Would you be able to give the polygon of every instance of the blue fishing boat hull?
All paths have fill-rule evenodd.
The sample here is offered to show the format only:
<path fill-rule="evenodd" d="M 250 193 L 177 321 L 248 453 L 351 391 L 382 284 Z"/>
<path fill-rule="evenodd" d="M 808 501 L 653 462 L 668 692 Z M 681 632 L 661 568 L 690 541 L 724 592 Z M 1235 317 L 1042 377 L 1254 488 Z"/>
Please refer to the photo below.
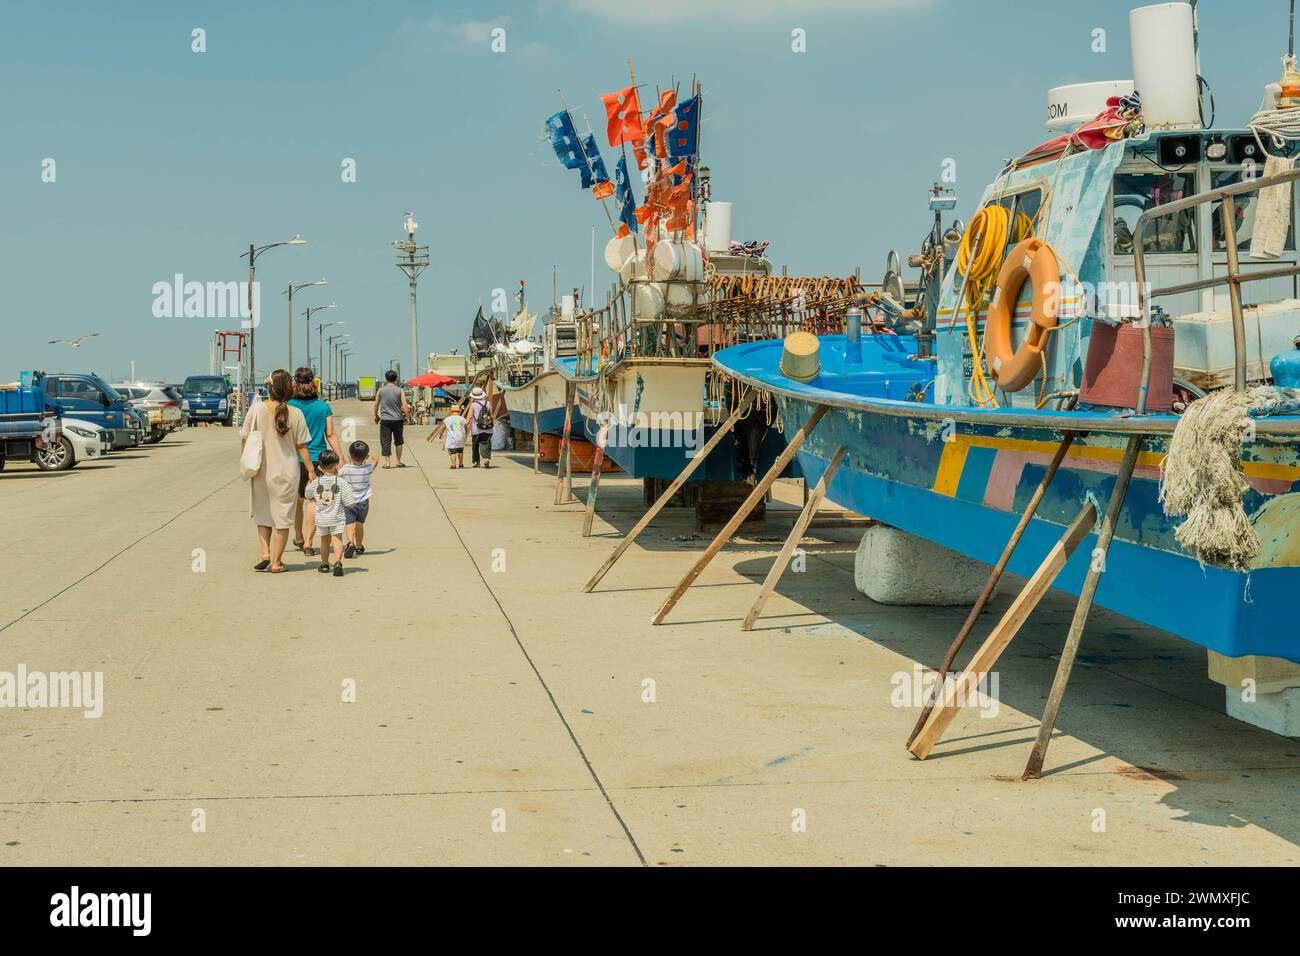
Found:
<path fill-rule="evenodd" d="M 511 409 L 510 414 L 511 427 L 530 434 L 535 430 L 541 434 L 562 434 L 565 416 L 563 408 L 549 408 L 536 415 L 528 411 Z M 584 426 L 584 419 L 575 404 L 572 426 L 576 435 Z M 536 417 L 536 426 L 533 423 Z"/>
<path fill-rule="evenodd" d="M 1034 427 L 1035 413 L 1019 411 L 1013 424 L 993 410 L 948 407 L 884 397 L 887 390 L 897 394 L 900 375 L 923 385 L 930 372 L 905 363 L 914 346 L 906 337 L 874 336 L 863 339 L 863 363 L 846 366 L 843 336 L 822 338 L 823 374 L 807 385 L 785 378 L 779 371 L 781 342 L 741 346 L 719 352 L 715 360 L 726 371 L 775 395 L 787 433 L 805 423 L 819 403 L 830 408 L 797 454 L 807 480 L 818 481 L 839 445 L 848 447 L 847 459 L 831 483 L 828 497 L 843 506 L 987 563 L 997 561 L 1066 430 L 1081 430 L 1009 565 L 1011 572 L 1030 576 L 1089 498 L 1105 510 L 1131 428 L 1105 412 L 1041 413 L 1042 427 Z M 1142 421 L 1167 430 L 1146 437 L 1095 598 L 1105 607 L 1229 656 L 1256 654 L 1300 661 L 1300 638 L 1296 632 L 1295 594 L 1300 593 L 1300 535 L 1290 535 L 1300 513 L 1300 465 L 1294 441 L 1261 439 L 1243 448 L 1242 468 L 1251 486 L 1243 502 L 1265 546 L 1250 574 L 1201 565 L 1174 541 L 1175 520 L 1165 516 L 1158 498 L 1160 466 L 1168 445 L 1168 416 L 1151 416 Z M 1081 543 L 1055 585 L 1077 595 L 1092 559 L 1095 537 Z"/>
<path fill-rule="evenodd" d="M 599 439 L 602 399 L 609 404 L 611 389 L 615 394 L 608 417 L 611 423 L 606 435 L 605 452 L 631 478 L 675 479 L 720 426 L 707 418 L 726 419 L 727 409 L 719 409 L 712 415 L 705 415 L 707 360 L 628 359 L 607 367 L 604 396 L 598 374 L 579 375 L 575 357 L 557 359 L 555 371 L 575 385 L 579 408 L 583 411 L 583 427 L 573 433 L 595 444 Z M 770 426 L 766 411 L 755 410 L 752 417 L 720 442 L 688 479 L 692 481 L 738 481 L 768 470 L 785 448 L 785 438 L 778 428 Z M 759 434 L 753 470 L 737 449 L 738 443 L 746 441 L 748 428 L 753 425 Z M 798 465 L 793 461 L 782 475 L 799 477 Z M 627 400 L 617 399 L 618 389 L 624 388 Z"/>

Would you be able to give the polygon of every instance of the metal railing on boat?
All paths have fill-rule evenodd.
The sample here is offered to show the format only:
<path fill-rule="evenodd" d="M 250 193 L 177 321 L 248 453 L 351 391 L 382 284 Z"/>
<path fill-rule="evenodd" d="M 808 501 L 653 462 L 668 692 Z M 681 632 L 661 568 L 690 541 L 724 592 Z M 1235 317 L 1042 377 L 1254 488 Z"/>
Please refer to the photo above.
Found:
<path fill-rule="evenodd" d="M 1255 271 L 1241 275 L 1236 232 L 1236 196 L 1300 180 L 1300 167 L 1276 175 L 1245 181 L 1230 186 L 1213 189 L 1145 210 L 1138 218 L 1133 232 L 1134 264 L 1143 339 L 1143 359 L 1137 408 L 1137 414 L 1145 414 L 1152 366 L 1152 340 L 1150 330 L 1150 301 L 1159 297 L 1223 286 L 1228 286 L 1234 341 L 1234 391 L 1245 390 L 1247 373 L 1246 338 L 1240 286 L 1244 282 L 1284 277 L 1300 273 L 1300 264 Z M 1153 220 L 1176 214 L 1217 200 L 1221 201 L 1220 210 L 1227 268 L 1225 276 L 1204 278 L 1147 291 L 1145 277 L 1146 273 L 1142 241 L 1144 227 Z"/>

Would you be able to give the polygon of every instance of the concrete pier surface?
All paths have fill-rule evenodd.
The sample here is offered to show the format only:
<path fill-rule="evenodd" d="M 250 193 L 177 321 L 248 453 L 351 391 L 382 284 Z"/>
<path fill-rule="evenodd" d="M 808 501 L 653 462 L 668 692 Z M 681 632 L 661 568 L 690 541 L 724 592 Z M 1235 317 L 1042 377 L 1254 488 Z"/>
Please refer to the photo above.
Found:
<path fill-rule="evenodd" d="M 292 551 L 284 575 L 254 574 L 257 546 L 237 465 L 237 431 L 208 426 L 59 475 L 12 463 L 0 477 L 7 546 L 0 558 L 0 672 L 103 672 L 102 716 L 89 720 L 80 709 L 0 708 L 0 864 L 762 865 L 849 864 L 1295 865 L 1300 862 L 1300 744 L 1224 716 L 1222 687 L 1207 679 L 1205 651 L 1101 610 L 1094 612 L 1040 782 L 1020 781 L 1073 607 L 1063 595 L 1050 595 L 999 663 L 996 713 L 963 712 L 928 761 L 915 761 L 903 747 L 918 710 L 911 696 L 917 662 L 937 665 L 966 609 L 880 607 L 853 590 L 853 558 L 861 529 L 813 531 L 802 571 L 788 571 L 752 633 L 739 628 L 790 523 L 799 488 L 786 485 L 769 511 L 768 534 L 733 543 L 713 562 L 662 627 L 649 618 L 709 539 L 693 533 L 690 510 L 666 510 L 591 595 L 579 589 L 644 510 L 640 481 L 605 475 L 593 538 L 580 538 L 582 504 L 552 507 L 553 478 L 532 474 L 530 456 L 498 453 L 494 470 L 449 471 L 443 450 L 409 427 L 408 468 L 377 472 L 365 556 L 348 562 L 343 580 L 315 573 L 315 561 Z M 358 436 L 378 445 L 362 403 L 339 402 L 336 417 L 356 416 Z M 972 640 L 981 639 L 1017 590 L 1009 581 Z"/>

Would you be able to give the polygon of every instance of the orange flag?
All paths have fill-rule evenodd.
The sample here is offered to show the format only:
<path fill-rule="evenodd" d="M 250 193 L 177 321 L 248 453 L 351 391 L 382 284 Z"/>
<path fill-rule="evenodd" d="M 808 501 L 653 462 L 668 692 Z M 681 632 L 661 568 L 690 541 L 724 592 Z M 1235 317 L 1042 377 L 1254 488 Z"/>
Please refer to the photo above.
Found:
<path fill-rule="evenodd" d="M 606 109 L 608 122 L 607 133 L 610 147 L 617 146 L 624 142 L 634 143 L 645 136 L 636 89 L 631 86 L 612 93 L 599 95 Z"/>

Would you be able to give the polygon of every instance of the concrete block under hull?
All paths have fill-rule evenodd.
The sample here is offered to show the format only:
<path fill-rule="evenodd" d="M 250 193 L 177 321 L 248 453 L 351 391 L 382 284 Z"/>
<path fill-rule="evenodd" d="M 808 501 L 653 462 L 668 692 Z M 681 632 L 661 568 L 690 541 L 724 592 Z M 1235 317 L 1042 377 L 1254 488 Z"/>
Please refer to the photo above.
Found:
<path fill-rule="evenodd" d="M 990 566 L 927 540 L 886 525 L 874 525 L 865 532 L 856 553 L 854 576 L 856 589 L 877 603 L 891 605 L 922 605 L 929 606 L 972 605 L 977 599 L 991 571 Z"/>

